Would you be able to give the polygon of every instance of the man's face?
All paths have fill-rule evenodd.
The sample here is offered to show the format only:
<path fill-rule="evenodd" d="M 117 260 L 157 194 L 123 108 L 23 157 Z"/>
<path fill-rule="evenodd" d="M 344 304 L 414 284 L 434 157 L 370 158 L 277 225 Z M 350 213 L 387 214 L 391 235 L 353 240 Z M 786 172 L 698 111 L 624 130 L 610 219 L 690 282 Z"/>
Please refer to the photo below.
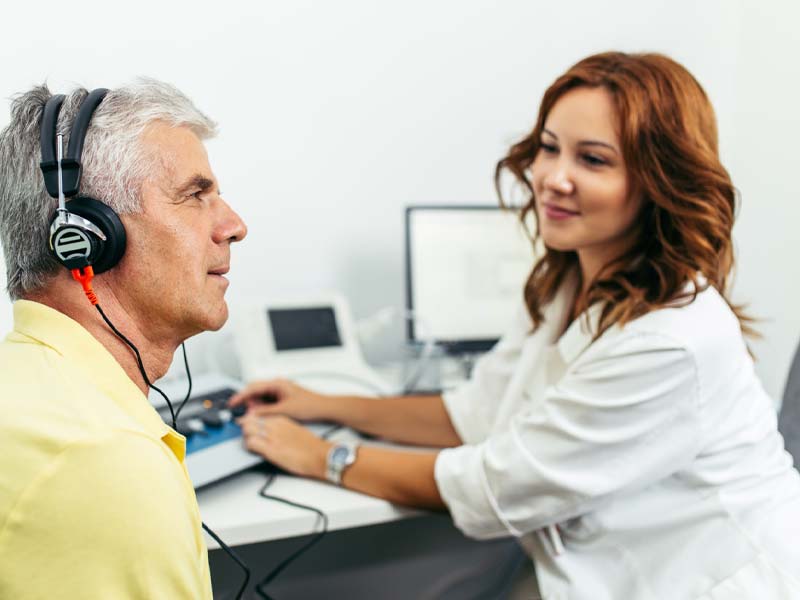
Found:
<path fill-rule="evenodd" d="M 228 312 L 224 297 L 229 282 L 224 276 L 230 265 L 230 244 L 244 238 L 247 231 L 245 224 L 220 196 L 218 184 L 209 164 L 203 143 L 190 129 L 157 122 L 148 126 L 143 135 L 142 143 L 146 153 L 150 153 L 154 170 L 142 187 L 142 212 L 122 217 L 128 236 L 127 250 L 119 266 L 109 272 L 111 285 L 115 295 L 129 315 L 136 315 L 143 333 L 154 340 L 175 338 L 180 341 L 201 331 L 218 329 L 227 321 Z"/>

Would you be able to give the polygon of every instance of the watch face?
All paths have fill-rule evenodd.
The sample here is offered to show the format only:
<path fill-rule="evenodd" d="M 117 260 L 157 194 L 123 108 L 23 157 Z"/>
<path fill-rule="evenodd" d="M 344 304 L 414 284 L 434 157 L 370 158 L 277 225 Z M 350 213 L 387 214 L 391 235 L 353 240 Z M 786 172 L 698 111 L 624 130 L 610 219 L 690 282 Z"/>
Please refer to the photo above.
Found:
<path fill-rule="evenodd" d="M 349 454 L 349 449 L 343 446 L 335 447 L 331 457 L 331 462 L 338 466 L 339 465 L 344 465 L 346 461 Z"/>

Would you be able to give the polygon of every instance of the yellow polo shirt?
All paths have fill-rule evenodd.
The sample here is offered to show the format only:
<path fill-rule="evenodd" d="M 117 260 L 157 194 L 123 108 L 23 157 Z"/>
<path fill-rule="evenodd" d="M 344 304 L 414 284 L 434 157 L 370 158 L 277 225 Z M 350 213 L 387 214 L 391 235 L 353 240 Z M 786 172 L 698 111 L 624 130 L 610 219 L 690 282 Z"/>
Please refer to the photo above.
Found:
<path fill-rule="evenodd" d="M 185 439 L 166 425 L 108 351 L 78 323 L 45 305 L 20 300 L 14 304 L 14 329 L 0 345 L 0 598 L 12 600 L 40 599 L 165 600 L 212 598 L 207 553 L 194 491 L 184 465 Z"/>

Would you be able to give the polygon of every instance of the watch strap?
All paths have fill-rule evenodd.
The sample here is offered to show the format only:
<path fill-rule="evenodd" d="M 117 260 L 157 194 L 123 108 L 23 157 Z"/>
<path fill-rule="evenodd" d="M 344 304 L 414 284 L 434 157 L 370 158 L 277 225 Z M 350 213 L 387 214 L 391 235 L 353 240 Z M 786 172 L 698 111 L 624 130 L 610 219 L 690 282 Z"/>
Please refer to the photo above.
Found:
<path fill-rule="evenodd" d="M 326 476 L 327 480 L 337 485 L 341 485 L 343 472 L 351 465 L 355 462 L 357 455 L 358 442 L 354 441 L 348 441 L 344 442 L 337 442 L 328 450 L 326 465 Z M 344 459 L 338 458 L 344 454 Z M 347 451 L 345 455 L 343 451 Z"/>

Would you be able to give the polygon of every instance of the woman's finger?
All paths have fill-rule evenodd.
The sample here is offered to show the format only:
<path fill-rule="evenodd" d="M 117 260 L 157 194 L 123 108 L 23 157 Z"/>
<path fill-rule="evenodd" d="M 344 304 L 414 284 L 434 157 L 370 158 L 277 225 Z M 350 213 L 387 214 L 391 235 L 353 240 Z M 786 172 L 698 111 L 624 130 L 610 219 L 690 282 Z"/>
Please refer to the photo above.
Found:
<path fill-rule="evenodd" d="M 264 380 L 252 382 L 236 393 L 230 398 L 228 404 L 231 406 L 235 406 L 250 400 L 258 400 L 263 396 L 268 394 L 272 395 L 276 395 L 281 385 L 280 380 Z"/>

